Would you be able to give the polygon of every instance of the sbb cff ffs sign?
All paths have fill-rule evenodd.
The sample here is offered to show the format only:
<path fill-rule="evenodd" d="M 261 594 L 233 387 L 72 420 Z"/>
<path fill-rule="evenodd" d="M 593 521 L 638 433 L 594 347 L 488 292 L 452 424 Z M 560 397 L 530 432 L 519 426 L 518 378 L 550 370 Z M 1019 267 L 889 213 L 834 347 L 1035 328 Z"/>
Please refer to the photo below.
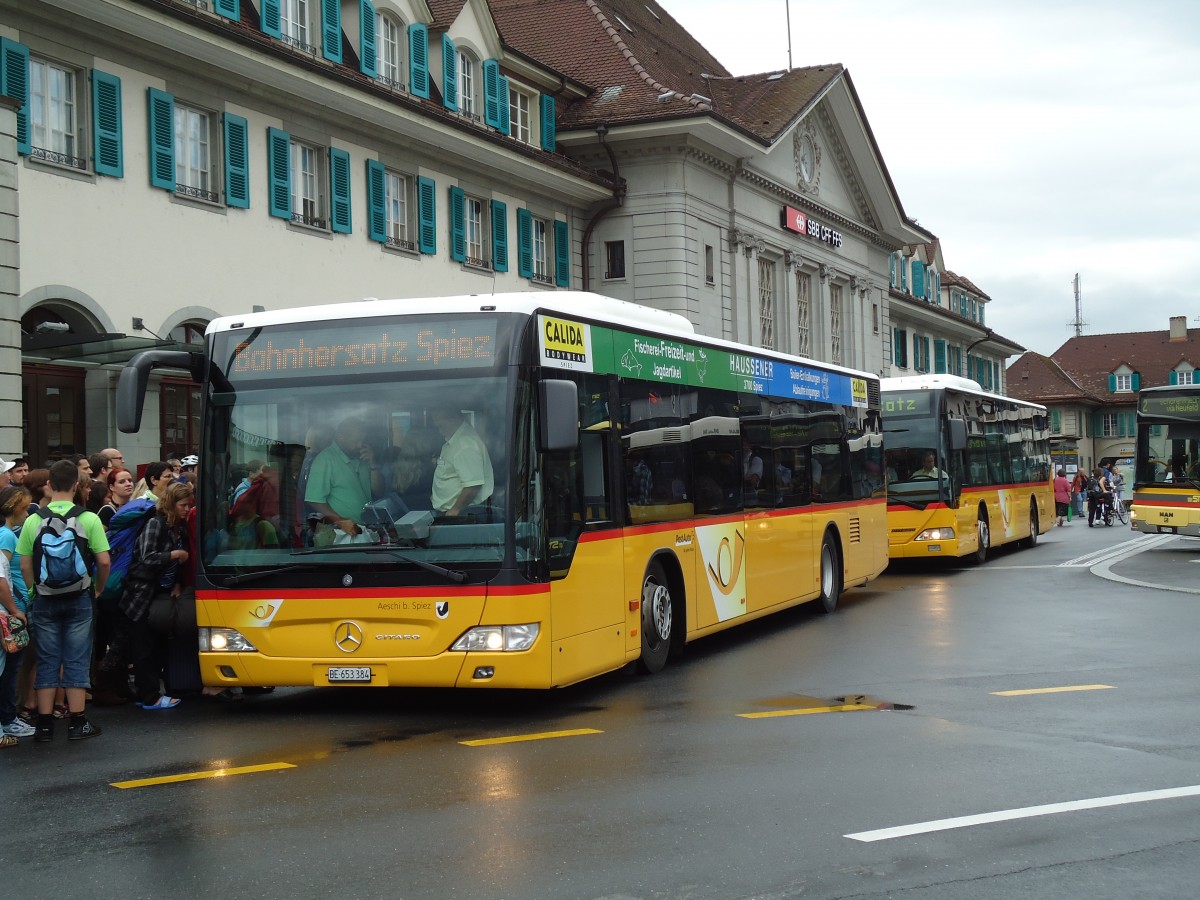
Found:
<path fill-rule="evenodd" d="M 843 239 L 841 233 L 826 225 L 820 223 L 801 211 L 785 205 L 781 214 L 781 226 L 786 230 L 818 240 L 838 248 L 842 247 Z"/>

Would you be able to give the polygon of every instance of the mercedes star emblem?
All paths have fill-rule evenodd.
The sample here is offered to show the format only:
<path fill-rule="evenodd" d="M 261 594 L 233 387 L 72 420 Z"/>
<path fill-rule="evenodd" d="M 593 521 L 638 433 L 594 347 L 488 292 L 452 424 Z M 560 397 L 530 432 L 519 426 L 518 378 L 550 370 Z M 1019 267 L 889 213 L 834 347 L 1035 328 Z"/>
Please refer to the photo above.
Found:
<path fill-rule="evenodd" d="M 334 641 L 337 648 L 346 653 L 353 653 L 363 644 L 363 632 L 360 626 L 353 622 L 345 621 L 338 624 L 334 633 Z"/>

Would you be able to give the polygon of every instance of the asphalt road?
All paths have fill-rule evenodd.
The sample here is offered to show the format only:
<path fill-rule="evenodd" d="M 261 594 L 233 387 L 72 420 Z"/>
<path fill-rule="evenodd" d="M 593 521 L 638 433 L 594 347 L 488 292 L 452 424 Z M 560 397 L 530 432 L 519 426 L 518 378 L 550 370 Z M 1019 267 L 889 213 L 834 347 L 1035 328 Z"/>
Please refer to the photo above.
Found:
<path fill-rule="evenodd" d="M 1200 875 L 1200 725 L 1193 700 L 1200 612 L 1194 574 L 1200 543 L 1135 535 L 1122 527 L 1091 529 L 1078 523 L 1051 531 L 1035 549 L 997 552 L 984 567 L 895 566 L 876 584 L 846 593 L 834 616 L 798 609 L 692 645 L 683 660 L 653 678 L 621 672 L 567 690 L 538 694 L 346 689 L 285 690 L 232 705 L 191 703 L 155 714 L 128 707 L 94 711 L 105 734 L 90 742 L 23 745 L 0 755 L 0 861 L 20 896 L 157 897 L 770 898 L 1192 897 Z M 178 775 L 219 771 L 226 775 L 179 781 Z"/>

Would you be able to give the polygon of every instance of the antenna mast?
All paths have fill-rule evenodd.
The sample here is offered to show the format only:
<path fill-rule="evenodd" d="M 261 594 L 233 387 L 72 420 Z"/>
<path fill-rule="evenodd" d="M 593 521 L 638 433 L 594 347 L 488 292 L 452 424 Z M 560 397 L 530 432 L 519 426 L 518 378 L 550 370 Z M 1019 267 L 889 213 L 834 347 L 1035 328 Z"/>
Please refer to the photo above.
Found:
<path fill-rule="evenodd" d="M 793 67 L 792 60 L 792 42 L 790 22 L 790 0 L 785 0 L 786 17 L 788 41 L 788 70 L 791 71 Z"/>
<path fill-rule="evenodd" d="M 1073 327 L 1075 332 L 1075 336 L 1082 336 L 1083 329 L 1088 324 L 1083 321 L 1082 310 L 1080 279 L 1079 273 L 1076 273 L 1073 282 L 1075 302 L 1075 318 L 1073 322 L 1069 322 L 1068 325 Z"/>

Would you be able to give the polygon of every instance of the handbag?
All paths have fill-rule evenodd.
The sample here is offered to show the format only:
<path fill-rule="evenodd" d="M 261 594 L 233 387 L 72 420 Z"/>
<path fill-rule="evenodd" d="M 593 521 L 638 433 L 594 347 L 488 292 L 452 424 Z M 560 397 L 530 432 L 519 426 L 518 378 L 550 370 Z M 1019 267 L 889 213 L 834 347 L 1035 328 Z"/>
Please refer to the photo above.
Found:
<path fill-rule="evenodd" d="M 24 622 L 20 619 L 0 612 L 0 639 L 2 639 L 4 650 L 9 653 L 18 653 L 28 646 L 29 640 L 29 632 Z"/>
<path fill-rule="evenodd" d="M 178 597 L 173 597 L 169 590 L 160 590 L 154 595 L 148 610 L 148 625 L 153 632 L 170 637 L 176 638 L 193 636 L 196 626 L 195 590 L 190 588 L 182 591 Z"/>

